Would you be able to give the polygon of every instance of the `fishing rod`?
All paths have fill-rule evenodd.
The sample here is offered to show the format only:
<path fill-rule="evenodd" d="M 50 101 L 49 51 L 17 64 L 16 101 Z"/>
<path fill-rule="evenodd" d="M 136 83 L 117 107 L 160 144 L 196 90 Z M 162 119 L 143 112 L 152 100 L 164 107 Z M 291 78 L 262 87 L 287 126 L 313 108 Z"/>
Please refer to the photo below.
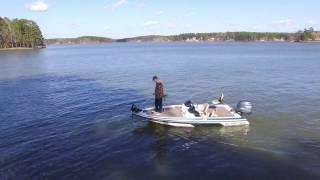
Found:
<path fill-rule="evenodd" d="M 165 110 L 164 106 L 165 107 L 166 96 L 167 98 L 168 94 L 164 94 L 162 98 L 163 98 L 163 104 L 162 109 L 163 113 Z"/>

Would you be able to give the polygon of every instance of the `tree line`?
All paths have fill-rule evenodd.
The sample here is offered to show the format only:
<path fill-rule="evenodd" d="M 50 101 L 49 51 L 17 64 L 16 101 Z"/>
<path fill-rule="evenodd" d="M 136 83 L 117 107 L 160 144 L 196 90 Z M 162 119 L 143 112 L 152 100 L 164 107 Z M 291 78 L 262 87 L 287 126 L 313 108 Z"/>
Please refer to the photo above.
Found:
<path fill-rule="evenodd" d="M 55 45 L 72 44 L 94 44 L 105 43 L 109 43 L 113 42 L 113 39 L 105 37 L 91 36 L 80 36 L 82 37 L 72 38 L 61 38 L 47 39 L 45 40 L 45 44 L 50 45 Z"/>
<path fill-rule="evenodd" d="M 137 42 L 158 41 L 285 41 L 296 42 L 309 41 L 320 40 L 320 32 L 316 31 L 311 27 L 311 28 L 296 32 L 297 33 L 267 32 L 232 32 L 210 33 L 186 33 L 177 35 L 163 36 L 152 35 L 121 39 L 117 40 L 117 42 L 129 42 L 133 41 Z"/>
<path fill-rule="evenodd" d="M 45 47 L 44 43 L 44 39 L 41 31 L 37 23 L 31 20 L 23 19 L 11 19 L 4 17 L 5 18 L 0 17 L 0 48 L 40 48 Z"/>
<path fill-rule="evenodd" d="M 293 41 L 297 42 L 304 41 L 314 41 L 319 33 L 319 32 L 314 31 L 314 30 L 311 26 L 311 28 L 296 32 L 297 33 L 285 33 L 263 32 L 237 32 L 215 33 L 189 33 L 177 35 L 169 36 L 169 40 L 178 41 L 184 41 L 192 39 L 192 40 L 207 41 L 226 41 L 230 40 L 237 41 L 277 41 L 275 40 L 284 41 Z"/>

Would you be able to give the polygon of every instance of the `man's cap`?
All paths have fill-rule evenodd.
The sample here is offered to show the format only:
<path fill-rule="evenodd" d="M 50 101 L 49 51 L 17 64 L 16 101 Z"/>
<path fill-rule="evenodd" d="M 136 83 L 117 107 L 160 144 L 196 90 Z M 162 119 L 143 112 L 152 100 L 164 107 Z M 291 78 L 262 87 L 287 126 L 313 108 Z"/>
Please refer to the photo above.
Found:
<path fill-rule="evenodd" d="M 152 80 L 155 81 L 153 80 L 158 79 L 158 77 L 157 76 L 153 76 Z"/>

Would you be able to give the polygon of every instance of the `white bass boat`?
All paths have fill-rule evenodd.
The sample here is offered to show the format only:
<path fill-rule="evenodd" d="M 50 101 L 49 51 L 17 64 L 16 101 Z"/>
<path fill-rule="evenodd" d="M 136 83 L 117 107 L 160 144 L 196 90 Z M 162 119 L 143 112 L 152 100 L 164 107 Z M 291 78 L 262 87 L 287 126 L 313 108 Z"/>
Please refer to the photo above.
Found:
<path fill-rule="evenodd" d="M 220 125 L 225 126 L 246 125 L 250 124 L 246 117 L 252 112 L 252 103 L 248 101 L 239 101 L 235 109 L 223 102 L 223 93 L 220 98 L 209 103 L 199 104 L 194 104 L 189 100 L 181 105 L 172 105 L 164 106 L 162 112 L 156 112 L 153 107 L 141 109 L 137 106 L 133 104 L 131 108 L 132 114 L 144 118 L 156 123 L 163 124 L 171 126 L 184 127 L 193 127 L 197 125 Z"/>

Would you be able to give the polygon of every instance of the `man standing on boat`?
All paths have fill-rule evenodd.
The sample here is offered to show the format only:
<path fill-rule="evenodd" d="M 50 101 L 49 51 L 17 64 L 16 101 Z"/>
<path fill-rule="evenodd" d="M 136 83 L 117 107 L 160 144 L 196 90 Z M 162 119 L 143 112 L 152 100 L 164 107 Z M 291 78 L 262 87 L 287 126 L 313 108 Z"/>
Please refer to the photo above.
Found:
<path fill-rule="evenodd" d="M 155 111 L 160 112 L 162 112 L 162 99 L 164 96 L 163 86 L 162 82 L 157 76 L 153 76 L 153 78 L 152 79 L 154 83 L 155 81 L 155 92 L 153 94 L 155 97 Z"/>

